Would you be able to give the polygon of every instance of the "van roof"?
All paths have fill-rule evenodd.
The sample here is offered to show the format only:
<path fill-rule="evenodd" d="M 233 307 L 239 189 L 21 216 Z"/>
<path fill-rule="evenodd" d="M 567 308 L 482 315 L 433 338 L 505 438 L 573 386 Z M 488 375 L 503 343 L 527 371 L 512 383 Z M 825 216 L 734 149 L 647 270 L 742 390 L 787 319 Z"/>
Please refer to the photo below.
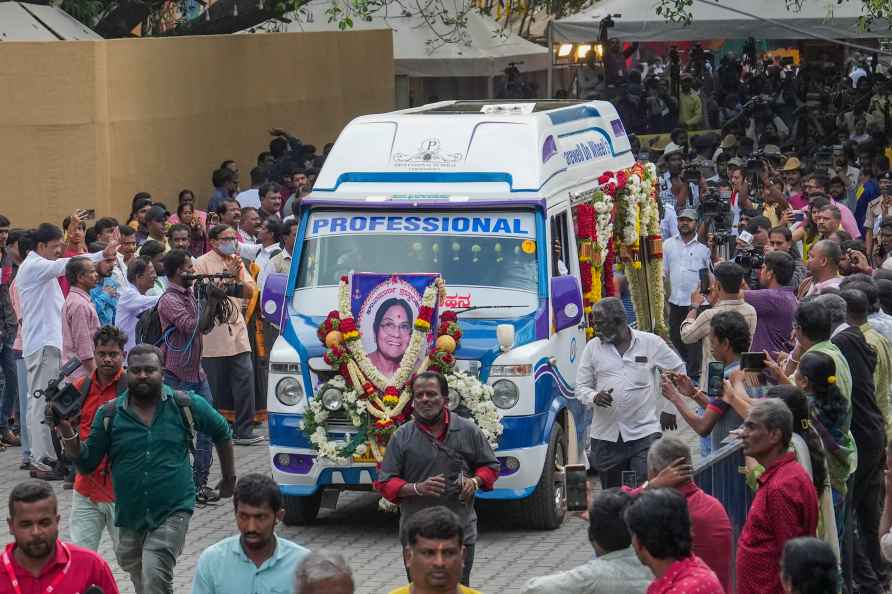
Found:
<path fill-rule="evenodd" d="M 568 189 L 576 191 L 592 183 L 603 171 L 629 168 L 634 162 L 626 130 L 614 106 L 604 101 L 531 100 L 527 101 L 446 101 L 389 113 L 361 116 L 350 122 L 341 133 L 317 179 L 308 203 L 346 200 L 383 202 L 414 200 L 436 202 L 459 196 L 475 202 L 493 200 L 566 198 Z"/>

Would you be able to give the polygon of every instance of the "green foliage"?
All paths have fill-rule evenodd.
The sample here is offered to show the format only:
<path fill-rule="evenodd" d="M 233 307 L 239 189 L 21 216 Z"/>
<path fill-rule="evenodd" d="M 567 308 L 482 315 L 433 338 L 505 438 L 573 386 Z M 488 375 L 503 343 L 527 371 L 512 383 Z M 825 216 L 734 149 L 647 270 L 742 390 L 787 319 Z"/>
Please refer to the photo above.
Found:
<path fill-rule="evenodd" d="M 657 15 L 663 16 L 667 21 L 687 25 L 693 21 L 693 0 L 658 0 L 655 10 Z M 861 18 L 861 28 L 866 28 L 876 21 L 885 20 L 892 24 L 892 0 L 863 0 L 864 14 Z M 805 2 L 821 2 L 826 8 L 827 16 L 831 18 L 834 7 L 845 2 L 854 2 L 859 0 L 784 0 L 788 11 L 795 13 L 801 9 Z M 747 10 L 746 4 L 738 6 L 744 10 Z"/>

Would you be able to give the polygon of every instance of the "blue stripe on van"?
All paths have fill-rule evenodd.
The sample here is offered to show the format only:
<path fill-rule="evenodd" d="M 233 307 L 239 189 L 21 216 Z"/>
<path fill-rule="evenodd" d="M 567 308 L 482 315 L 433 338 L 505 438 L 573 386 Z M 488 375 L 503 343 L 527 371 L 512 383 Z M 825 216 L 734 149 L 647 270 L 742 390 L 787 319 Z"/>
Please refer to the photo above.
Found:
<path fill-rule="evenodd" d="M 567 172 L 567 168 L 562 168 L 552 173 L 538 188 L 513 188 L 513 175 L 503 172 L 349 172 L 340 174 L 335 183 L 334 187 L 324 188 L 314 188 L 312 192 L 335 192 L 344 183 L 498 183 L 507 183 L 510 192 L 514 193 L 537 192 L 559 174 Z"/>
<path fill-rule="evenodd" d="M 585 119 L 593 118 L 601 116 L 600 112 L 595 108 L 589 105 L 581 105 L 546 113 L 553 124 L 558 125 L 580 120 Z"/>

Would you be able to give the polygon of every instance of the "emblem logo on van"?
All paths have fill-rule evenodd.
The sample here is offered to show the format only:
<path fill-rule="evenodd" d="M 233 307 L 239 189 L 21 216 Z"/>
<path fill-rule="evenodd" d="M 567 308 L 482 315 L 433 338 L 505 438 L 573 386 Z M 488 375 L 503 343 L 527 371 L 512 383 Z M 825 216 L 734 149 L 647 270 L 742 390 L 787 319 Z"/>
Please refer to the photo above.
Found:
<path fill-rule="evenodd" d="M 546 138 L 543 144 L 542 151 L 542 162 L 545 163 L 552 157 L 556 155 L 558 151 L 557 152 L 556 142 L 553 136 L 549 134 Z"/>
<path fill-rule="evenodd" d="M 440 138 L 427 138 L 421 142 L 417 151 L 413 153 L 404 153 L 398 152 L 394 154 L 392 159 L 395 166 L 416 169 L 416 170 L 433 169 L 454 168 L 462 157 L 462 153 L 443 153 Z"/>

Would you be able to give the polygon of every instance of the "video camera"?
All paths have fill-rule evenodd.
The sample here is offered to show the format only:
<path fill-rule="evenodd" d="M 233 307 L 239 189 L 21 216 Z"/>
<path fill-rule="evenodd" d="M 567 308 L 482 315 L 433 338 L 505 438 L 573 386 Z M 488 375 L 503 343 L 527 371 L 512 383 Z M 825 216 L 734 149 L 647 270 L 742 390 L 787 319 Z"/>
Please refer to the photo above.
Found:
<path fill-rule="evenodd" d="M 698 184 L 701 178 L 702 173 L 698 165 L 686 165 L 683 169 L 682 173 L 682 177 L 684 182 L 690 184 Z"/>
<path fill-rule="evenodd" d="M 698 215 L 712 235 L 714 244 L 718 246 L 726 244 L 730 236 L 731 226 L 731 211 L 729 197 L 723 197 L 715 182 L 708 182 L 705 192 L 701 194 L 698 209 Z"/>
<path fill-rule="evenodd" d="M 35 391 L 34 398 L 46 398 L 47 407 L 55 419 L 71 419 L 79 415 L 84 396 L 70 383 L 60 387 L 64 379 L 78 369 L 83 362 L 75 356 L 62 366 L 58 375 L 49 381 L 46 389 Z"/>
<path fill-rule="evenodd" d="M 765 262 L 765 254 L 763 248 L 749 245 L 742 248 L 739 248 L 734 258 L 734 262 L 747 270 L 751 270 L 755 268 L 761 268 Z"/>
<path fill-rule="evenodd" d="M 184 275 L 184 280 L 193 282 L 194 291 L 196 298 L 206 300 L 208 295 L 209 288 L 214 280 L 224 280 L 224 286 L 222 289 L 227 296 L 236 297 L 241 297 L 242 293 L 242 284 L 235 282 L 235 275 L 229 272 L 224 272 L 220 273 Z"/>

